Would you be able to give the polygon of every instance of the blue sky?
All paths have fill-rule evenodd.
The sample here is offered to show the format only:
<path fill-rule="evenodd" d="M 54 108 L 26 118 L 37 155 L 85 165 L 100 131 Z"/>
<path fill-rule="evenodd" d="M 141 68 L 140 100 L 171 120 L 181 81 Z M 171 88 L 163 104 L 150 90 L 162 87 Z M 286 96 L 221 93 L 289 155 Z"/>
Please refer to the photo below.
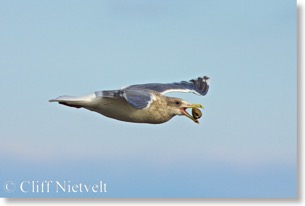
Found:
<path fill-rule="evenodd" d="M 102 194 L 24 194 L 19 191 L 7 194 L 0 188 L 1 196 L 30 196 L 143 197 L 203 197 L 207 198 L 230 197 L 272 198 L 281 197 L 297 197 L 297 169 L 296 50 L 296 2 L 287 0 L 247 1 L 156 1 L 110 1 L 0 1 L 0 91 L 2 96 L 0 133 L 1 185 L 9 179 L 17 183 L 26 180 L 70 180 L 76 182 L 93 183 L 99 180 L 108 181 L 109 192 Z M 205 108 L 199 126 L 185 117 L 176 117 L 167 123 L 159 125 L 134 124 L 116 121 L 85 110 L 78 110 L 47 102 L 52 98 L 65 94 L 82 95 L 105 89 L 117 89 L 131 84 L 188 80 L 203 75 L 211 77 L 210 91 L 206 97 L 175 93 L 170 95 L 178 96 L 190 102 L 203 104 Z"/>

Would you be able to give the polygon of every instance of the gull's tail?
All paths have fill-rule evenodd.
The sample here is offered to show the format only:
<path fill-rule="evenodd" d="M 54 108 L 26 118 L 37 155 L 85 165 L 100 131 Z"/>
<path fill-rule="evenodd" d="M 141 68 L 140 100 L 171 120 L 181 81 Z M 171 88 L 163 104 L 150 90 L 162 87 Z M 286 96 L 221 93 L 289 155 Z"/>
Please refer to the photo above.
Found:
<path fill-rule="evenodd" d="M 58 102 L 60 104 L 71 107 L 78 108 L 82 108 L 82 107 L 90 105 L 90 104 L 95 97 L 95 94 L 93 94 L 91 95 L 79 97 L 67 96 L 67 95 L 56 97 L 58 98 L 49 100 L 49 102 Z"/>

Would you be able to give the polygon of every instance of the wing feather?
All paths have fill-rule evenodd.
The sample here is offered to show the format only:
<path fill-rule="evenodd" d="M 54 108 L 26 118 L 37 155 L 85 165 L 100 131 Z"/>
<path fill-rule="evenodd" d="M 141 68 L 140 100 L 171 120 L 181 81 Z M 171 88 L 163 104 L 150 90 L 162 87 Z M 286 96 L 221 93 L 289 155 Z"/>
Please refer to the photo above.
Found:
<path fill-rule="evenodd" d="M 153 99 L 153 94 L 146 90 L 138 89 L 132 90 L 134 89 L 129 89 L 131 90 L 111 90 L 99 91 L 95 92 L 97 99 L 98 97 L 109 98 L 118 98 L 125 99 L 127 102 L 129 104 L 136 109 L 143 109 L 149 107 L 149 106 Z"/>
<path fill-rule="evenodd" d="M 164 94 L 171 92 L 190 92 L 198 95 L 202 95 L 202 96 L 206 95 L 209 89 L 208 79 L 210 79 L 208 77 L 204 76 L 205 77 L 200 77 L 196 79 L 193 79 L 189 81 L 184 81 L 173 83 L 166 84 L 156 83 L 144 84 L 134 85 L 124 88 L 124 90 L 151 90 Z"/>

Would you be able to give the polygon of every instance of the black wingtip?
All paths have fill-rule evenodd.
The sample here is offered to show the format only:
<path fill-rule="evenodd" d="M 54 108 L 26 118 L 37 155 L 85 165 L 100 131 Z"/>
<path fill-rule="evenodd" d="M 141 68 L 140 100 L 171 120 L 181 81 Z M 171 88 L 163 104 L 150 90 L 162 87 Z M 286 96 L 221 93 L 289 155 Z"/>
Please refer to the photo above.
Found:
<path fill-rule="evenodd" d="M 209 86 L 208 81 L 210 78 L 206 76 L 202 76 L 204 77 L 198 77 L 197 79 L 193 79 L 189 81 L 192 82 L 196 91 L 201 95 L 206 95 L 209 89 Z"/>

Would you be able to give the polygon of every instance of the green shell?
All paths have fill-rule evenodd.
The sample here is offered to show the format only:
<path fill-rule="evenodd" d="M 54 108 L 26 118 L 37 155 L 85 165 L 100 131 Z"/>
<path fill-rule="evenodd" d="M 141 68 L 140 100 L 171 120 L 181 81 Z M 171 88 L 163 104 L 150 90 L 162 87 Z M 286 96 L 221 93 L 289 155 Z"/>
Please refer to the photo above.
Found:
<path fill-rule="evenodd" d="M 202 114 L 202 112 L 197 108 L 192 108 L 192 114 L 195 119 L 197 119 L 201 118 Z"/>

